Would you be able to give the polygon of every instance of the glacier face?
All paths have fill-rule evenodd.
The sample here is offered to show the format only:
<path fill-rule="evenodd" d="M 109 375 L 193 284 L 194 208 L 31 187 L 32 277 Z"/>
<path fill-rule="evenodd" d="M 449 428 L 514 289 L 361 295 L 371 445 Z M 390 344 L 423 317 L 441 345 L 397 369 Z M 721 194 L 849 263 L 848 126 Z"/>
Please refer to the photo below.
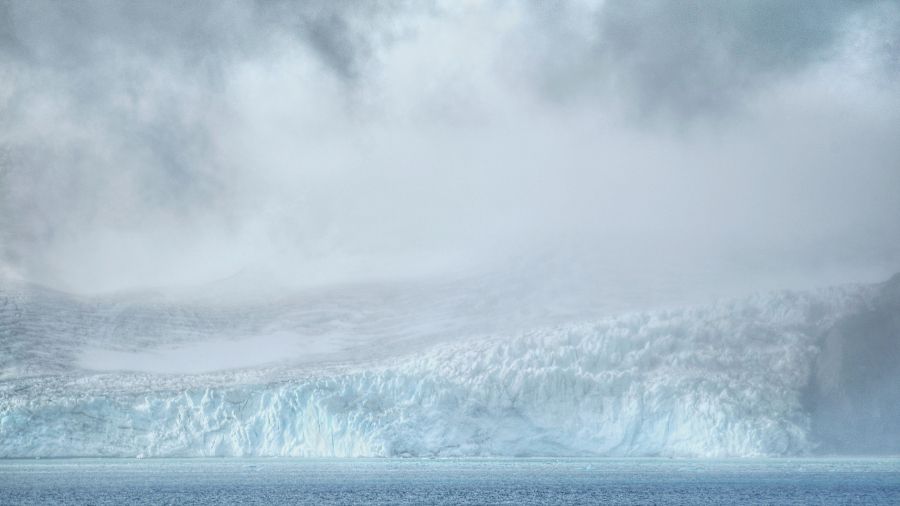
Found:
<path fill-rule="evenodd" d="M 297 361 L 238 370 L 183 374 L 163 374 L 135 371 L 101 372 L 82 370 L 72 363 L 73 347 L 106 342 L 96 337 L 98 329 L 110 331 L 113 319 L 96 309 L 65 309 L 69 303 L 35 294 L 5 302 L 3 338 L 13 358 L 7 358 L 0 390 L 0 457 L 95 456 L 499 456 L 596 455 L 619 456 L 717 456 L 801 455 L 854 450 L 861 433 L 881 428 L 881 447 L 899 452 L 896 398 L 900 383 L 895 364 L 886 359 L 874 365 L 865 357 L 894 355 L 900 340 L 900 277 L 887 283 L 804 292 L 784 292 L 698 307 L 520 326 L 498 333 L 497 326 L 481 325 L 478 332 L 457 323 L 445 339 L 432 338 L 427 346 L 409 346 L 402 340 L 357 349 L 354 360 L 323 365 Z M 46 371 L 37 366 L 50 350 L 17 341 L 17 336 L 35 334 L 38 320 L 21 317 L 38 303 L 58 308 L 41 319 L 53 332 L 66 325 L 63 313 L 79 315 L 77 340 L 57 338 L 59 356 Z M 166 334 L 163 324 L 192 335 L 226 331 L 228 324 L 210 329 L 177 327 L 191 314 L 200 322 L 218 321 L 196 309 L 159 324 L 147 323 L 145 334 Z M 275 317 L 255 315 L 238 320 L 236 333 L 246 333 Z M 280 320 L 306 325 L 308 318 L 280 314 Z M 442 314 L 445 319 L 457 314 L 458 299 Z M 882 392 L 858 398 L 877 384 Z M 391 320 L 387 334 L 400 325 Z M 859 353 L 859 342 L 870 348 Z M 12 362 L 27 364 L 17 370 Z"/>

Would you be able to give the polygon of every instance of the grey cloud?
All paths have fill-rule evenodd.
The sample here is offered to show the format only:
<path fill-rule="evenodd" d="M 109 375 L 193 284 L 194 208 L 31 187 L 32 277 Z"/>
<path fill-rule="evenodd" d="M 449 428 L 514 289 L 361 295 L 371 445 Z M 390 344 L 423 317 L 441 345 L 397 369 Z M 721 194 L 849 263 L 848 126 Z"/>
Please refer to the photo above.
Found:
<path fill-rule="evenodd" d="M 378 31 L 378 26 L 365 21 L 380 21 L 393 10 L 394 3 L 382 3 L 356 7 L 346 2 L 315 1 L 311 2 L 157 2 L 145 0 L 124 3 L 99 0 L 80 2 L 62 2 L 39 0 L 32 2 L 4 2 L 3 44 L 0 50 L 7 57 L 48 68 L 71 72 L 90 71 L 92 66 L 106 65 L 112 48 L 146 57 L 155 63 L 175 65 L 182 71 L 192 73 L 204 71 L 215 77 L 223 64 L 240 57 L 256 56 L 268 50 L 274 36 L 292 37 L 308 43 L 317 53 L 325 65 L 344 77 L 353 75 L 370 52 L 368 38 Z"/>
<path fill-rule="evenodd" d="M 63 234 L 80 228 L 88 231 L 102 221 L 120 227 L 141 227 L 161 214 L 191 219 L 196 215 L 227 213 L 231 193 L 228 171 L 210 146 L 229 113 L 221 93 L 229 74 L 238 63 L 279 57 L 285 45 L 305 46 L 324 68 L 351 86 L 371 54 L 370 38 L 378 35 L 378 25 L 392 12 L 393 4 L 387 3 L 358 8 L 345 2 L 120 2 L 104 1 L 62 2 L 37 0 L 33 2 L 2 1 L 0 10 L 0 140 L 5 153 L 0 183 L 5 191 L 0 211 L 6 219 L 3 236 L 7 262 L 40 264 L 42 254 Z M 110 203 L 110 194 L 129 193 L 120 204 Z"/>
<path fill-rule="evenodd" d="M 261 1 L 256 4 L 262 18 L 270 25 L 284 30 L 310 45 L 320 56 L 324 64 L 344 79 L 353 80 L 359 77 L 368 60 L 372 55 L 374 41 L 370 40 L 380 32 L 380 24 L 384 22 L 384 18 L 401 7 L 396 2 L 366 3 L 357 3 L 344 1 L 299 3 L 295 2 L 269 2 Z"/>
<path fill-rule="evenodd" d="M 606 2 L 587 9 L 580 3 L 447 3 L 437 5 L 401 2 L 65 2 L 0 0 L 0 269 L 12 267 L 25 277 L 74 289 L 102 290 L 150 282 L 208 279 L 257 261 L 285 271 L 309 264 L 296 278 L 314 271 L 366 272 L 459 250 L 504 256 L 506 250 L 579 248 L 577 264 L 605 263 L 601 270 L 612 271 L 636 249 L 647 250 L 641 261 L 682 266 L 738 256 L 758 270 L 781 263 L 869 262 L 863 252 L 882 251 L 884 265 L 896 261 L 899 243 L 891 216 L 900 209 L 896 148 L 881 140 L 892 136 L 898 98 L 883 76 L 849 72 L 841 50 L 865 60 L 875 75 L 895 65 L 899 11 L 893 3 L 800 3 Z M 700 120 L 694 138 L 633 124 L 634 116 Z M 841 90 L 827 80 L 840 73 L 857 89 Z M 838 70 L 824 78 L 805 73 L 836 62 Z M 845 39 L 865 38 L 862 50 Z"/>
<path fill-rule="evenodd" d="M 749 2 L 717 2 L 698 0 L 675 2 L 660 0 L 638 1 L 610 0 L 593 14 L 592 30 L 579 36 L 570 35 L 563 46 L 550 45 L 544 63 L 553 73 L 542 76 L 545 90 L 558 98 L 588 93 L 607 94 L 626 99 L 640 115 L 690 117 L 726 112 L 740 106 L 740 102 L 771 83 L 791 77 L 812 65 L 823 63 L 835 57 L 836 48 L 851 17 L 886 2 L 818 0 L 791 2 L 768 0 Z M 542 21 L 568 22 L 566 17 L 543 4 L 537 11 Z M 888 22 L 900 27 L 900 14 L 887 10 Z"/>

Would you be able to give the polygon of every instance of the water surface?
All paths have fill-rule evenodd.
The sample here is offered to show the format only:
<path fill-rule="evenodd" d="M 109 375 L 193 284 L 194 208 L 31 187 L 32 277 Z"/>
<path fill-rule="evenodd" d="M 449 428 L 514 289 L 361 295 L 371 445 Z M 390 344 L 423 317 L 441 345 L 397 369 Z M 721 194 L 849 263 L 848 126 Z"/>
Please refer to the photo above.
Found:
<path fill-rule="evenodd" d="M 562 504 L 585 503 L 626 504 L 900 504 L 900 459 L 774 459 L 770 460 L 588 459 L 478 459 L 454 460 L 395 459 L 98 459 L 0 460 L 0 504 L 192 504 Z"/>

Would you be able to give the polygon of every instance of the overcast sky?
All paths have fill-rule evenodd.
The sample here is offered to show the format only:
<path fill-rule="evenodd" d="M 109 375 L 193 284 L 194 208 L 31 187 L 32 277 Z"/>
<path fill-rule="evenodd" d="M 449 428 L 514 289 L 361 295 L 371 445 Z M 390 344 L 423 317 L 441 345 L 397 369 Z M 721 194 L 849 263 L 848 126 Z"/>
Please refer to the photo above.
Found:
<path fill-rule="evenodd" d="M 77 292 L 202 283 L 249 270 L 300 285 L 427 275 L 535 256 L 609 272 L 731 272 L 736 283 L 761 275 L 819 283 L 873 279 L 900 268 L 900 2 L 763 0 L 742 2 L 575 1 L 319 2 L 57 2 L 0 0 L 0 271 L 14 276 Z"/>

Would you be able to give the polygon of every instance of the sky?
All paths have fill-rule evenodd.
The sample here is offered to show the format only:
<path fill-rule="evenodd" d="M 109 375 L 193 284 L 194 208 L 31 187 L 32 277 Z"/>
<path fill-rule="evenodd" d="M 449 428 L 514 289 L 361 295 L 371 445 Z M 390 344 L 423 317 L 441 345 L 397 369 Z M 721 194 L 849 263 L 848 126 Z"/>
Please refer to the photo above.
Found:
<path fill-rule="evenodd" d="M 900 3 L 894 1 L 647 1 L 243 2 L 97 1 L 61 2 L 0 0 L 0 274 L 78 293 L 104 293 L 148 287 L 193 286 L 249 272 L 259 281 L 301 287 L 374 280 L 419 278 L 518 265 L 538 277 L 562 264 L 571 279 L 598 279 L 613 272 L 623 285 L 642 279 L 651 290 L 662 280 L 724 279 L 727 285 L 797 286 L 879 280 L 900 269 Z"/>

